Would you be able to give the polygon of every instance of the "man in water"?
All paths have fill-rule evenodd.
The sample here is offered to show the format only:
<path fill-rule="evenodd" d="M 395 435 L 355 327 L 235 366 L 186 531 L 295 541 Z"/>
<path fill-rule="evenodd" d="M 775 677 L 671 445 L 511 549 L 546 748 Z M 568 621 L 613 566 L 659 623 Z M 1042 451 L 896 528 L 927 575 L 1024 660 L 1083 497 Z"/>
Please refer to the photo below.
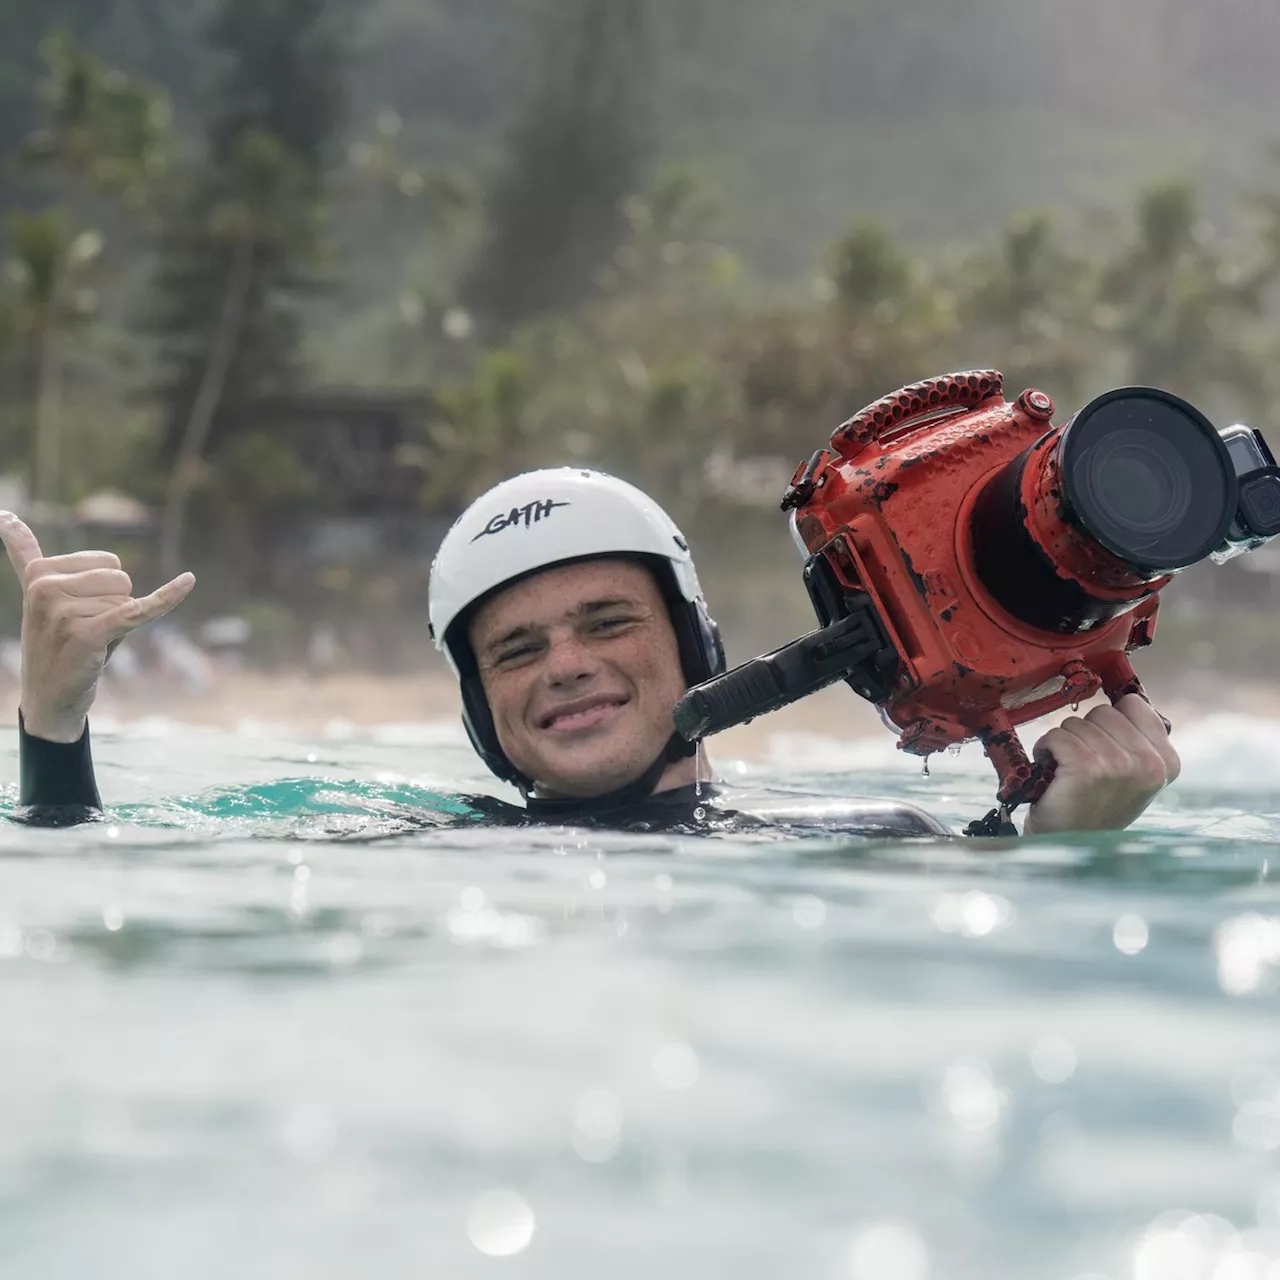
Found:
<path fill-rule="evenodd" d="M 734 811 L 716 809 L 705 750 L 687 745 L 673 732 L 672 707 L 686 689 L 724 669 L 719 633 L 706 608 L 688 545 L 666 513 L 648 495 L 613 477 L 572 467 L 528 473 L 500 484 L 473 503 L 450 529 L 431 568 L 431 635 L 460 680 L 465 728 L 476 750 L 494 774 L 522 790 L 525 806 L 475 797 L 473 817 L 501 823 L 546 821 L 649 828 L 714 824 Z M 44 558 L 32 532 L 16 516 L 0 512 L 0 534 L 23 587 L 20 802 L 35 809 L 89 815 L 101 808 L 89 753 L 87 719 L 101 671 L 114 646 L 140 625 L 162 616 L 184 599 L 195 581 L 186 573 L 138 599 L 116 556 L 96 550 Z M 1048 731 L 1035 746 L 1058 762 L 1054 780 L 1026 817 L 1026 834 L 1119 828 L 1130 824 L 1180 769 L 1162 720 L 1146 702 L 1133 695 Z M 912 806 L 872 802 L 857 808 L 851 828 L 877 834 L 945 834 L 945 828 Z"/>

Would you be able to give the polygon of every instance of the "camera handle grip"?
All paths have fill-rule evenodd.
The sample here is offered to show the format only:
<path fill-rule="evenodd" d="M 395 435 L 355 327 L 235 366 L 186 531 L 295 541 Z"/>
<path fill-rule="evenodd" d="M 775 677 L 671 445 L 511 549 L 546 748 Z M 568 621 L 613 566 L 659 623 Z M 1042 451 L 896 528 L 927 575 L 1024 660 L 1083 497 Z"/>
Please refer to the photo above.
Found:
<path fill-rule="evenodd" d="M 838 427 L 831 437 L 831 447 L 844 458 L 851 458 L 867 445 L 879 440 L 881 436 L 919 420 L 921 424 L 946 414 L 973 409 L 992 398 L 1003 398 L 1003 374 L 997 370 L 971 370 L 941 376 L 910 384 L 876 401 Z"/>
<path fill-rule="evenodd" d="M 692 743 L 780 708 L 842 680 L 857 676 L 867 684 L 884 678 L 884 668 L 896 663 L 896 652 L 888 644 L 873 611 L 864 608 L 690 689 L 676 702 L 673 714 L 677 734 Z"/>
<path fill-rule="evenodd" d="M 1048 787 L 1056 771 L 1056 762 L 1051 759 L 1032 763 L 1007 717 L 1000 714 L 994 722 L 979 730 L 978 736 L 988 757 L 1002 781 L 997 794 L 998 806 L 964 828 L 964 835 L 971 837 L 994 837 L 1015 836 L 1019 834 L 1011 819 L 1011 812 L 1020 805 L 1035 803 Z"/>

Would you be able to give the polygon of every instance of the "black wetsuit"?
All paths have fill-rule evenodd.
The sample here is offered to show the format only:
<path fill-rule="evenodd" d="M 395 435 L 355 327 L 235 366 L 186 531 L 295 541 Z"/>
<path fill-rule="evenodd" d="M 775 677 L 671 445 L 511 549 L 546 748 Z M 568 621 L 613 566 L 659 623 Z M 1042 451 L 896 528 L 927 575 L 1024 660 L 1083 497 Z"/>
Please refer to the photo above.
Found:
<path fill-rule="evenodd" d="M 19 811 L 14 817 L 38 825 L 64 826 L 90 820 L 102 811 L 102 806 L 93 769 L 88 725 L 78 741 L 68 744 L 56 743 L 28 734 L 19 713 L 20 762 Z"/>
<path fill-rule="evenodd" d="M 637 832 L 810 834 L 878 838 L 933 837 L 952 835 L 948 829 L 915 806 L 885 801 L 843 800 L 781 792 L 740 792 L 707 782 L 671 789 L 626 802 L 531 799 L 522 807 L 485 794 L 460 797 L 464 812 L 423 814 L 423 827 L 525 826 L 568 825 Z M 92 820 L 103 812 L 93 768 L 88 727 L 77 743 L 54 743 L 28 735 L 20 720 L 20 808 L 13 816 L 32 825 L 65 826 Z"/>

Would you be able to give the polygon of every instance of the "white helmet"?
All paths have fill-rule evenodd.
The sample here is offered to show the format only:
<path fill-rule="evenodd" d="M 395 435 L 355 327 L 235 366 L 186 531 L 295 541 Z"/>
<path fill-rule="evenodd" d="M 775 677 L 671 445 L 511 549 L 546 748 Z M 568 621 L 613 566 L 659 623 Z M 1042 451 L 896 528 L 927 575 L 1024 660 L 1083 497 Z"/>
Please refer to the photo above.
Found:
<path fill-rule="evenodd" d="M 706 609 L 687 542 L 666 512 L 638 488 L 615 477 L 582 468 L 561 467 L 524 473 L 493 487 L 468 507 L 447 533 L 432 564 L 429 591 L 430 635 L 462 682 L 464 724 L 478 752 L 495 774 L 528 790 L 533 783 L 518 772 L 500 748 L 467 635 L 467 625 L 476 606 L 495 590 L 560 563 L 615 555 L 639 557 L 653 569 L 671 615 L 686 680 L 692 686 L 724 670 L 724 657 L 718 631 Z"/>

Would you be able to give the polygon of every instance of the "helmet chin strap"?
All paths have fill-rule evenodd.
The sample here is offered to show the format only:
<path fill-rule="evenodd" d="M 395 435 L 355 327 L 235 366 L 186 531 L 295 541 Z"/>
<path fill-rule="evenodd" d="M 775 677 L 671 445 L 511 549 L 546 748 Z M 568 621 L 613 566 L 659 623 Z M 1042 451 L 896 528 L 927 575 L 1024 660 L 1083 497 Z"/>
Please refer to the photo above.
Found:
<path fill-rule="evenodd" d="M 652 795 L 668 765 L 695 754 L 698 745 L 687 741 L 674 732 L 660 754 L 648 768 L 636 779 L 613 791 L 593 797 L 542 798 L 526 793 L 526 803 L 529 811 L 545 817 L 553 817 L 560 814 L 568 816 L 609 812 L 636 804 Z"/>

